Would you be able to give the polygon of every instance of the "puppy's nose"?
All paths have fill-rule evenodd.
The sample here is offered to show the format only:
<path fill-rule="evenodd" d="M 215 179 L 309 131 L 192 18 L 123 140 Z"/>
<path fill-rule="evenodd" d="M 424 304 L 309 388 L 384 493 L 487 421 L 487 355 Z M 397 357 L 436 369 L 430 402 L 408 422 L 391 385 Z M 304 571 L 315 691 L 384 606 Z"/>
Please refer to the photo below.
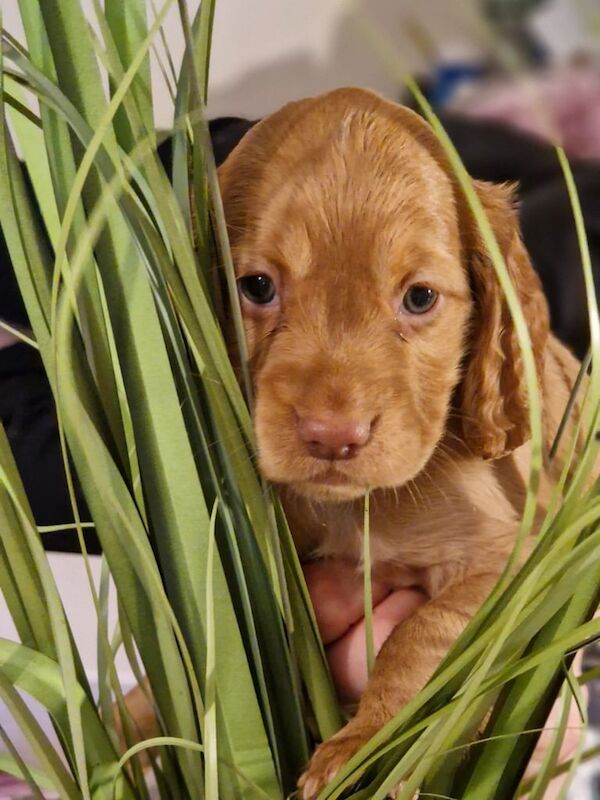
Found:
<path fill-rule="evenodd" d="M 347 460 L 356 456 L 358 452 L 368 441 L 370 437 L 372 425 L 371 421 L 360 420 L 338 417 L 322 418 L 299 417 L 298 428 L 300 437 L 306 445 L 308 451 L 313 457 L 326 460 Z"/>

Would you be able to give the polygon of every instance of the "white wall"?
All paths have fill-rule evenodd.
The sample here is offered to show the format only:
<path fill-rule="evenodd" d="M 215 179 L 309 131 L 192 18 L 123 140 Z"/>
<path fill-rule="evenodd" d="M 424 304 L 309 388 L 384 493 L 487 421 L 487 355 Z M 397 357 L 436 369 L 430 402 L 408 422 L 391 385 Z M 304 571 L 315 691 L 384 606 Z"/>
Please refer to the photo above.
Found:
<path fill-rule="evenodd" d="M 255 0 L 251 3 L 240 0 L 218 0 L 215 20 L 210 109 L 214 115 L 232 113 L 256 116 L 276 108 L 286 101 L 340 86 L 356 84 L 367 86 L 393 96 L 397 94 L 397 81 L 389 74 L 353 19 L 345 0 Z M 459 5 L 442 0 L 370 0 L 365 4 L 370 14 L 398 44 L 403 59 L 412 70 L 423 63 L 423 57 L 404 32 L 410 19 L 428 20 L 427 27 L 440 49 L 466 50 L 470 36 L 461 17 L 472 1 L 462 0 Z"/>
<path fill-rule="evenodd" d="M 535 31 L 550 44 L 555 55 L 559 58 L 565 58 L 580 49 L 587 49 L 598 54 L 600 47 L 600 6 L 597 0 L 553 0 L 535 14 L 534 25 Z"/>

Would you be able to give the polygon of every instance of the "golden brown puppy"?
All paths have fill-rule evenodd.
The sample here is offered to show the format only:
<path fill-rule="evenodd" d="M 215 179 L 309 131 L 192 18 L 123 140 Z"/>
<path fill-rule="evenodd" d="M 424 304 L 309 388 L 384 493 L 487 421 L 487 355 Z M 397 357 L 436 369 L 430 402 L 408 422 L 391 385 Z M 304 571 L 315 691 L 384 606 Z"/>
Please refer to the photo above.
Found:
<path fill-rule="evenodd" d="M 523 369 L 513 323 L 480 236 L 433 133 L 418 116 L 365 90 L 346 89 L 288 105 L 250 130 L 219 171 L 242 304 L 256 396 L 255 422 L 262 473 L 279 486 L 301 556 L 361 559 L 363 502 L 366 486 L 371 490 L 371 524 L 374 573 L 396 587 L 416 585 L 426 591 L 429 601 L 395 629 L 377 657 L 374 672 L 354 718 L 338 735 L 318 748 L 300 783 L 303 797 L 312 800 L 342 765 L 423 686 L 445 653 L 493 587 L 513 546 L 527 481 L 529 427 Z M 547 305 L 521 241 L 509 189 L 476 183 L 527 318 L 542 388 L 546 444 L 552 441 L 578 367 L 574 358 L 549 332 Z M 554 476 L 545 475 L 546 490 Z"/>

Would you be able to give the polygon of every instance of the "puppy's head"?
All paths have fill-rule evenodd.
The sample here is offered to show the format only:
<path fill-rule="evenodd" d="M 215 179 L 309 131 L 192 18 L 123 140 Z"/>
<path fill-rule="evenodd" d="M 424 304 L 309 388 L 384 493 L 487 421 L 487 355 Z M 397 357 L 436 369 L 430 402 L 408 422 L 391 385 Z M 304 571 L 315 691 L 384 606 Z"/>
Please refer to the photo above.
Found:
<path fill-rule="evenodd" d="M 527 438 L 527 412 L 518 345 L 494 272 L 433 132 L 417 115 L 363 90 L 340 90 L 322 97 L 291 104 L 259 124 L 244 138 L 221 169 L 221 184 L 236 269 L 256 395 L 255 420 L 261 468 L 266 477 L 319 500 L 345 500 L 360 496 L 367 488 L 398 487 L 421 472 L 452 424 L 471 451 L 491 459 L 512 450 Z M 548 327 L 545 302 L 519 238 L 516 218 L 506 189 L 479 184 L 478 191 L 489 216 L 530 322 L 535 351 L 540 359 Z"/>

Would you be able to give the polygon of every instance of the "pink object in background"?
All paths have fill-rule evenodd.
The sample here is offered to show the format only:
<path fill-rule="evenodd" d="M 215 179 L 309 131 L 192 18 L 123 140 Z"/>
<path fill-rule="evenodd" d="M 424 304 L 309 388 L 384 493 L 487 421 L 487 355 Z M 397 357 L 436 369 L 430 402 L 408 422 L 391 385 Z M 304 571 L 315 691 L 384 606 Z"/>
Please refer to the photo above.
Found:
<path fill-rule="evenodd" d="M 0 800 L 32 800 L 33 796 L 30 789 L 27 784 L 5 773 L 0 773 Z M 44 795 L 48 800 L 59 797 L 58 795 L 49 793 Z"/>
<path fill-rule="evenodd" d="M 450 105 L 451 109 L 476 118 L 504 122 L 531 134 L 546 139 L 559 141 L 570 156 L 581 158 L 600 158 L 600 64 L 591 61 L 550 68 L 513 81 L 491 82 L 481 84 L 459 96 Z"/>

